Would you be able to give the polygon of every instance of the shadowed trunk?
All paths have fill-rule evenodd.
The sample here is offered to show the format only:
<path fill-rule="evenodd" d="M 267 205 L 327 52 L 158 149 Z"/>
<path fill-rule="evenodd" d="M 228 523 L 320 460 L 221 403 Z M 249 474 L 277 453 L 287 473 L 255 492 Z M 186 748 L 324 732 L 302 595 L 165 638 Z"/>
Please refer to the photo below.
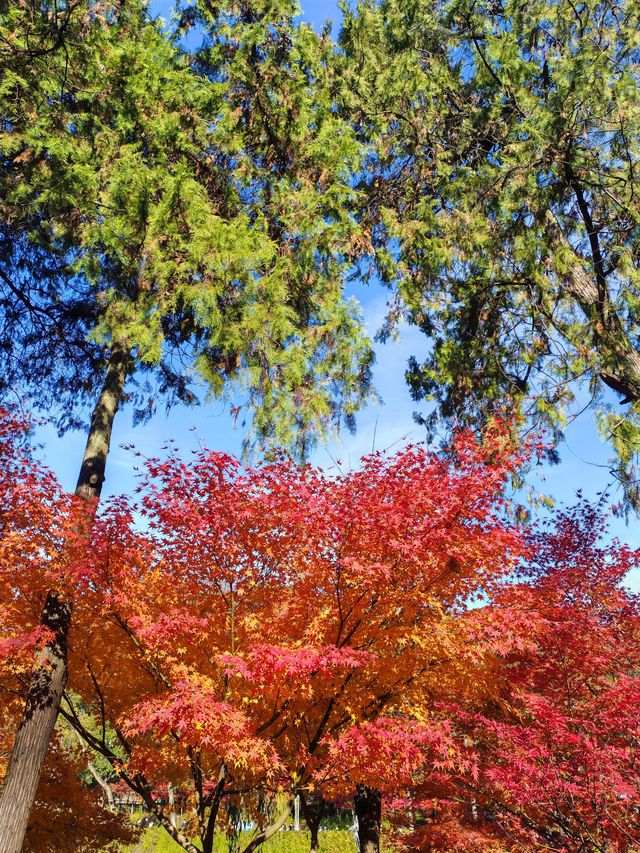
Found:
<path fill-rule="evenodd" d="M 380 847 L 381 803 L 381 792 L 363 785 L 357 785 L 354 797 L 354 806 L 358 822 L 358 829 L 359 849 L 360 853 L 379 853 Z"/>
<path fill-rule="evenodd" d="M 210 799 L 210 808 L 208 817 L 206 823 L 206 831 L 204 836 L 202 836 L 203 853 L 213 853 L 214 849 L 215 833 L 217 818 L 224 793 L 226 772 L 223 764 L 220 773 L 220 777 L 214 792 Z"/>
<path fill-rule="evenodd" d="M 73 603 L 65 599 L 55 591 L 49 591 L 41 615 L 41 624 L 53 633 L 53 639 L 36 655 L 25 707 L 17 731 L 8 768 L 0 796 L 0 840 L 2 853 L 21 853 L 29 817 L 35 798 L 44 761 L 59 709 L 67 678 L 67 641 Z M 120 346 L 113 346 L 103 387 L 93 412 L 84 455 L 76 488 L 76 495 L 96 503 L 101 493 L 114 418 L 121 401 L 130 361 L 129 351 Z"/>
<path fill-rule="evenodd" d="M 311 853 L 317 853 L 320 849 L 318 834 L 325 808 L 325 800 L 321 797 L 314 797 L 311 795 L 300 794 L 300 801 L 305 821 L 310 832 L 311 836 L 311 840 L 310 849 Z"/>

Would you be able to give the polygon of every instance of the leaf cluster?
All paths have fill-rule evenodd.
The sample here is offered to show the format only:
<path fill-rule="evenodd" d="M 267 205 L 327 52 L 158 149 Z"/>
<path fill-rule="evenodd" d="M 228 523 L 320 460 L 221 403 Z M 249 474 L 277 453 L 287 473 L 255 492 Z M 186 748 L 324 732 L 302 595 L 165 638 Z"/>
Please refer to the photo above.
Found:
<path fill-rule="evenodd" d="M 302 453 L 313 438 L 345 422 L 352 427 L 354 413 L 367 396 L 372 356 L 355 304 L 343 299 L 343 282 L 359 231 L 349 209 L 354 195 L 348 178 L 361 150 L 347 124 L 331 112 L 329 71 L 320 72 L 327 47 L 311 32 L 271 9 L 260 30 L 230 10 L 211 21 L 210 47 L 198 58 L 185 57 L 138 0 L 119 4 L 86 2 L 69 8 L 61 44 L 48 52 L 47 8 L 37 13 L 20 3 L 1 19 L 7 47 L 2 56 L 0 210 L 3 264 L 0 269 L 5 393 L 32 390 L 40 406 L 56 410 L 60 428 L 78 425 L 113 346 L 125 348 L 131 359 L 128 393 L 140 418 L 152 414 L 158 397 L 195 404 L 206 391 L 216 397 L 227 395 L 230 382 L 239 409 L 255 412 L 253 435 L 265 443 L 294 443 Z M 296 152 L 297 165 L 283 164 L 267 129 Z M 272 118 L 282 110 L 278 99 L 291 101 L 291 121 L 281 132 Z M 228 46 L 214 51 L 215 39 Z"/>
<path fill-rule="evenodd" d="M 432 429 L 438 420 L 483 423 L 506 398 L 560 440 L 565 423 L 587 404 L 599 413 L 603 433 L 612 443 L 630 502 L 636 500 L 635 457 L 638 447 L 638 213 L 636 204 L 640 110 L 638 79 L 638 4 L 586 1 L 578 5 L 560 0 L 533 2 L 385 2 L 347 9 L 342 36 L 345 86 L 344 109 L 372 150 L 360 185 L 367 199 L 361 214 L 371 233 L 375 269 L 395 290 L 385 335 L 404 317 L 426 332 L 425 352 L 412 358 L 406 375 L 415 400 L 434 400 L 437 410 L 425 420 Z M 611 389 L 623 398 L 624 410 L 612 404 Z"/>

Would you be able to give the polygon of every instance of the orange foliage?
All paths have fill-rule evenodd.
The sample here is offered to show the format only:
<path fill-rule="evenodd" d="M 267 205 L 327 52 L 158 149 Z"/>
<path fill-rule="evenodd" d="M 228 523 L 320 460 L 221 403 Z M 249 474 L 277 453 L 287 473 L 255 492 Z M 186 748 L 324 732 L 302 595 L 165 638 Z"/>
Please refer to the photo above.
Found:
<path fill-rule="evenodd" d="M 199 833 L 203 853 L 212 852 L 214 831 L 232 831 L 234 808 L 250 812 L 260 827 L 246 853 L 278 825 L 277 794 L 348 797 L 359 784 L 376 786 L 414 831 L 401 833 L 406 850 L 507 851 L 529 843 L 579 853 L 584 833 L 621 852 L 638 833 L 638 600 L 623 589 L 624 576 L 640 555 L 620 546 L 599 547 L 602 518 L 589 507 L 559 517 L 557 531 L 533 536 L 505 519 L 503 491 L 521 459 L 510 444 L 508 425 L 496 423 L 480 442 L 464 431 L 439 455 L 414 446 L 389 459 L 379 453 L 363 460 L 360 470 L 333 477 L 283 458 L 247 471 L 229 456 L 201 451 L 186 463 L 173 451 L 164 460 L 144 460 L 137 499 L 114 499 L 87 529 L 87 507 L 62 494 L 51 474 L 34 462 L 22 439 L 25 427 L 19 419 L 0 416 L 0 685 L 6 722 L 17 714 L 34 650 L 46 639 L 37 625 L 45 590 L 55 588 L 75 601 L 70 641 L 70 687 L 91 704 L 99 724 L 89 732 L 68 699 L 62 713 L 189 853 L 198 850 L 187 837 Z M 123 834 L 115 817 L 98 809 L 92 793 L 77 782 L 78 766 L 56 746 L 40 789 L 40 804 L 30 826 L 30 850 L 94 849 L 106 833 Z M 182 834 L 158 799 L 170 783 L 193 806 L 191 823 Z M 105 734 L 112 723 L 120 743 L 116 752 Z M 514 584 L 512 573 L 525 557 L 526 573 Z"/>
<path fill-rule="evenodd" d="M 46 634 L 39 625 L 39 614 L 48 588 L 65 590 L 78 585 L 73 552 L 81 517 L 74 515 L 74 500 L 63 493 L 52 474 L 34 458 L 28 439 L 29 423 L 25 418 L 0 410 L 0 622 L 2 629 L 0 640 L 0 755 L 0 775 L 4 773 L 13 735 L 23 706 L 34 650 L 46 641 Z M 34 853 L 101 850 L 111 840 L 133 841 L 134 834 L 126 828 L 121 820 L 101 807 L 100 796 L 79 782 L 79 776 L 84 768 L 81 758 L 64 749 L 54 739 L 45 765 L 27 834 L 24 850 Z"/>
<path fill-rule="evenodd" d="M 244 807 L 264 827 L 270 822 L 263 806 L 279 792 L 319 791 L 326 796 L 348 795 L 359 781 L 391 792 L 408 783 L 427 754 L 447 755 L 448 733 L 432 712 L 437 702 L 453 695 L 485 694 L 494 684 L 492 643 L 477 642 L 461 613 L 509 572 L 525 550 L 518 530 L 503 519 L 503 489 L 520 460 L 511 447 L 506 426 L 498 422 L 481 442 L 464 432 L 440 455 L 413 446 L 390 458 L 377 454 L 363 460 L 360 470 L 332 478 L 283 458 L 247 471 L 230 457 L 202 450 L 186 464 L 177 454 L 144 463 L 137 502 L 115 499 L 96 519 L 87 540 L 86 508 L 61 494 L 52 477 L 23 455 L 5 426 L 5 451 L 12 473 L 2 484 L 11 508 L 4 518 L 0 599 L 6 632 L 24 650 L 43 640 L 33 633 L 44 591 L 54 585 L 75 601 L 69 652 L 70 687 L 118 732 L 124 761 L 98 733 L 87 731 L 69 702 L 61 712 L 143 800 L 186 851 L 196 849 L 153 796 L 170 782 L 191 799 L 203 850 L 211 851 L 215 826 L 227 827 L 227 805 Z M 9 643 L 2 650 L 5 684 L 18 684 L 25 662 Z"/>
<path fill-rule="evenodd" d="M 117 850 L 120 843 L 133 843 L 138 834 L 122 817 L 104 808 L 98 791 L 87 786 L 80 781 L 79 776 L 86 768 L 81 756 L 62 749 L 54 737 L 46 760 L 27 832 L 24 853 L 90 853 L 96 851 Z"/>
<path fill-rule="evenodd" d="M 489 652 L 471 645 L 468 629 L 459 616 L 473 599 L 510 571 L 524 549 L 518 531 L 503 520 L 502 491 L 518 461 L 499 426 L 481 443 L 461 433 L 447 454 L 435 455 L 414 446 L 389 459 L 377 454 L 364 460 L 361 470 L 331 479 L 312 467 L 299 467 L 285 457 L 246 472 L 229 456 L 202 451 L 187 464 L 175 454 L 145 463 L 137 505 L 115 500 L 94 527 L 90 559 L 76 575 L 88 580 L 76 593 L 70 669 L 74 688 L 117 724 L 130 756 L 121 773 L 142 796 L 169 781 L 192 793 L 204 847 L 224 799 L 258 809 L 257 793 L 321 790 L 326 796 L 347 795 L 360 780 L 390 789 L 409 779 L 428 748 L 444 743 L 441 725 L 430 718 L 430 706 L 453 691 L 484 691 L 492 679 Z M 470 665 L 487 677 L 469 683 Z M 170 832 L 168 815 L 153 807 Z"/>

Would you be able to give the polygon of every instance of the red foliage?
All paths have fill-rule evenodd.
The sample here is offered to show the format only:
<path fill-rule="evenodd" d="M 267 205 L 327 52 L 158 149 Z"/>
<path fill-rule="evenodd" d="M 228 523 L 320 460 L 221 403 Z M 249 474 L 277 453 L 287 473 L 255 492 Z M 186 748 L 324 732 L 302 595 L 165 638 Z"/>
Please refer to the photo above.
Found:
<path fill-rule="evenodd" d="M 191 799 L 197 819 L 188 830 L 210 839 L 209 827 L 224 820 L 223 800 L 250 810 L 264 824 L 264 797 L 297 790 L 344 798 L 360 783 L 379 787 L 406 827 L 399 843 L 412 850 L 499 851 L 548 848 L 560 851 L 629 851 L 640 835 L 640 780 L 637 763 L 640 654 L 638 601 L 622 584 L 639 555 L 621 545 L 599 546 L 604 524 L 600 512 L 585 505 L 558 518 L 556 529 L 527 533 L 505 520 L 503 490 L 520 462 L 499 423 L 480 442 L 461 432 L 447 453 L 433 454 L 414 446 L 389 459 L 379 454 L 364 459 L 360 470 L 333 478 L 283 457 L 248 471 L 225 455 L 200 451 L 186 464 L 177 454 L 144 463 L 137 502 L 118 498 L 92 524 L 89 549 L 82 508 L 61 493 L 53 477 L 35 463 L 15 433 L 25 426 L 5 418 L 0 428 L 2 531 L 0 542 L 1 674 L 7 690 L 15 690 L 40 636 L 35 629 L 43 594 L 53 586 L 74 597 L 74 624 L 70 640 L 70 685 L 117 729 L 126 760 L 114 754 L 95 732 L 86 736 L 170 828 L 168 814 L 153 802 L 152 792 L 174 785 Z M 516 583 L 512 575 L 525 560 Z"/>
<path fill-rule="evenodd" d="M 82 577 L 82 561 L 77 551 L 79 532 L 86 519 L 86 508 L 62 491 L 52 472 L 39 462 L 30 442 L 30 421 L 22 415 L 0 409 L 0 624 L 2 628 L 0 639 L 0 752 L 3 757 L 0 773 L 4 773 L 4 763 L 10 753 L 11 739 L 24 704 L 24 696 L 36 648 L 46 645 L 47 633 L 39 624 L 40 613 L 47 591 L 52 589 L 71 594 L 87 579 Z M 100 807 L 100 797 L 81 784 L 77 777 L 83 768 L 81 762 L 69 751 L 64 751 L 54 738 L 44 769 L 27 833 L 25 851 L 100 850 L 112 839 L 132 841 L 135 835 L 124 828 L 120 819 Z"/>
<path fill-rule="evenodd" d="M 504 520 L 502 491 L 519 461 L 499 426 L 481 442 L 462 432 L 446 455 L 411 447 L 391 459 L 377 454 L 364 460 L 359 471 L 332 478 L 311 467 L 299 467 L 285 457 L 247 472 L 228 456 L 202 451 L 187 464 L 176 455 L 144 463 L 138 506 L 117 501 L 95 526 L 91 552 L 96 562 L 84 572 L 92 579 L 76 602 L 71 673 L 76 688 L 119 723 L 130 750 L 129 773 L 145 773 L 146 784 L 159 787 L 167 779 L 183 787 L 189 777 L 197 807 L 205 809 L 215 785 L 246 792 L 321 788 L 327 796 L 350 794 L 354 781 L 366 780 L 390 791 L 418 766 L 419 750 L 443 737 L 424 709 L 452 691 L 483 693 L 485 685 L 466 683 L 469 662 L 479 667 L 487 657 L 469 646 L 468 629 L 460 618 L 472 597 L 485 593 L 512 569 L 524 550 L 519 531 Z M 132 520 L 138 512 L 144 521 L 136 532 Z"/>
<path fill-rule="evenodd" d="M 500 696 L 483 708 L 453 702 L 441 708 L 458 731 L 460 752 L 474 768 L 474 773 L 453 773 L 443 780 L 426 775 L 414 795 L 419 798 L 432 793 L 437 801 L 436 812 L 413 837 L 415 850 L 468 850 L 469 831 L 476 833 L 475 850 L 551 849 L 573 853 L 580 851 L 628 851 L 640 842 L 640 765 L 638 761 L 640 722 L 637 711 L 640 694 L 640 601 L 623 586 L 627 573 L 640 562 L 640 554 L 618 543 L 599 545 L 606 524 L 600 511 L 584 503 L 558 517 L 555 529 L 532 535 L 531 554 L 523 583 L 507 585 L 492 606 L 472 614 L 482 633 L 501 625 L 507 638 L 514 636 L 513 625 L 527 627 L 526 643 L 520 637 L 509 652 L 502 651 Z M 442 821 L 447 825 L 448 845 L 442 848 Z"/>

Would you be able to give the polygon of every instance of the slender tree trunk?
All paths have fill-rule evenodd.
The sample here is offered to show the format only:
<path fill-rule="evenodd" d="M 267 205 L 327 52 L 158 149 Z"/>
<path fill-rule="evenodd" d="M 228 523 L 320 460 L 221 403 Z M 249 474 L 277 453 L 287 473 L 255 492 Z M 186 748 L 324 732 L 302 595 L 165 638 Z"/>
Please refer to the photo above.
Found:
<path fill-rule="evenodd" d="M 76 495 L 89 500 L 97 500 L 100 496 L 105 477 L 106 463 L 109 450 L 114 419 L 122 399 L 125 383 L 130 366 L 130 354 L 124 346 L 114 346 L 111 354 L 103 387 L 93 412 L 85 450 L 75 491 Z"/>
<path fill-rule="evenodd" d="M 319 825 L 310 828 L 310 853 L 319 853 L 320 849 L 319 840 Z"/>
<path fill-rule="evenodd" d="M 115 809 L 113 793 L 111 786 L 101 775 L 93 763 L 90 760 L 87 765 L 89 771 L 94 779 L 104 792 L 106 798 L 108 810 L 113 812 Z"/>
<path fill-rule="evenodd" d="M 23 714 L 18 727 L 8 768 L 0 796 L 0 853 L 21 853 L 30 813 L 34 802 L 45 757 L 56 720 L 67 678 L 67 641 L 73 603 L 54 591 L 49 591 L 41 615 L 41 624 L 53 632 L 53 639 L 37 654 Z M 113 346 L 103 387 L 93 412 L 84 455 L 76 488 L 76 495 L 97 502 L 101 492 L 114 419 L 122 396 L 130 361 L 129 351 L 120 346 Z"/>
<path fill-rule="evenodd" d="M 175 811 L 175 801 L 173 785 L 170 783 L 168 783 L 168 792 L 169 814 L 169 818 L 172 825 L 177 828 L 178 823 L 178 819 L 177 815 Z"/>
<path fill-rule="evenodd" d="M 206 822 L 206 831 L 202 839 L 202 845 L 203 853 L 213 853 L 214 849 L 215 833 L 218 813 L 224 793 L 226 773 L 226 769 L 224 765 L 221 768 L 219 778 L 216 789 L 210 804 L 209 813 Z"/>
<path fill-rule="evenodd" d="M 115 808 L 113 793 L 111 786 L 102 776 L 92 762 L 89 759 L 86 766 L 94 779 L 104 792 L 107 801 L 108 809 L 113 812 Z M 79 732 L 73 727 L 73 731 L 84 753 L 90 754 L 86 743 L 82 738 Z"/>
<path fill-rule="evenodd" d="M 172 839 L 188 853 L 202 853 L 178 828 L 174 827 L 162 807 L 157 805 L 153 798 L 150 785 L 145 780 L 140 777 L 136 777 L 137 781 L 135 780 L 126 779 L 127 783 L 132 789 L 138 793 L 144 802 L 147 810 L 159 820 L 160 824 Z"/>
<path fill-rule="evenodd" d="M 381 803 L 381 792 L 363 785 L 357 785 L 354 797 L 354 806 L 358 822 L 359 853 L 379 853 L 380 847 Z"/>
<path fill-rule="evenodd" d="M 293 803 L 291 800 L 285 809 L 275 821 L 271 825 L 256 833 L 241 853 L 252 853 L 277 833 L 285 824 L 293 809 Z"/>
<path fill-rule="evenodd" d="M 310 853 L 317 853 L 320 849 L 318 834 L 325 808 L 325 800 L 321 797 L 316 797 L 300 794 L 300 801 L 305 820 L 311 836 Z"/>

